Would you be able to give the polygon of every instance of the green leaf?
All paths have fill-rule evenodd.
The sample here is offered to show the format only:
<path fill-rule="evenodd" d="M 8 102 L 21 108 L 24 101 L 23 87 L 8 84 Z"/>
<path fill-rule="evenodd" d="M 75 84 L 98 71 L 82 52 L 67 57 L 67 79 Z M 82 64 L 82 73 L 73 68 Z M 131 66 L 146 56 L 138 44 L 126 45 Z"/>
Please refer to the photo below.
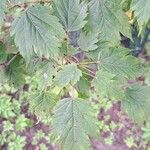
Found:
<path fill-rule="evenodd" d="M 87 56 L 88 58 L 93 60 L 96 61 L 98 60 L 98 56 L 100 51 L 103 50 L 108 49 L 112 46 L 109 42 L 103 41 L 103 39 L 102 39 L 100 40 L 99 40 L 98 44 L 97 42 L 98 48 L 97 49 L 92 51 L 88 51 Z"/>
<path fill-rule="evenodd" d="M 18 49 L 15 44 L 13 36 L 12 38 L 11 35 L 8 35 L 5 39 L 5 46 L 7 54 L 17 54 L 18 53 Z"/>
<path fill-rule="evenodd" d="M 143 133 L 142 138 L 143 139 L 147 141 L 149 141 L 150 139 L 150 123 L 148 121 L 146 124 L 142 129 Z"/>
<path fill-rule="evenodd" d="M 106 95 L 105 91 L 106 92 L 109 85 L 112 84 L 113 80 L 112 80 L 114 76 L 114 75 L 111 74 L 111 73 L 100 70 L 98 72 L 97 70 L 96 77 L 93 79 L 92 84 L 97 92 L 100 92 L 98 93 L 104 92 Z"/>
<path fill-rule="evenodd" d="M 34 53 L 34 54 L 30 60 L 29 61 L 27 65 L 26 64 L 26 68 L 28 72 L 30 75 L 31 76 L 35 75 L 36 71 L 40 68 L 39 67 L 42 63 L 42 59 L 40 58 Z"/>
<path fill-rule="evenodd" d="M 0 3 L 0 27 L 3 22 L 5 17 L 5 13 L 7 12 L 7 7 L 6 2 L 8 1 L 4 0 L 1 0 Z"/>
<path fill-rule="evenodd" d="M 93 32 L 86 33 L 82 32 L 80 35 L 79 39 L 78 40 L 78 44 L 81 49 L 81 50 L 86 51 L 91 51 L 96 49 L 99 47 L 95 44 L 99 41 L 98 38 L 98 31 L 97 33 Z"/>
<path fill-rule="evenodd" d="M 52 81 L 53 77 L 56 73 L 56 70 L 51 62 L 43 61 L 39 66 L 38 64 L 38 68 L 35 76 L 36 76 L 39 81 L 38 84 L 39 85 L 38 88 L 43 90 L 44 89 L 48 88 L 47 87 L 47 86 L 51 86 L 52 85 Z"/>
<path fill-rule="evenodd" d="M 45 145 L 47 144 L 41 143 L 39 146 L 40 150 L 45 150 L 49 148 Z"/>
<path fill-rule="evenodd" d="M 83 75 L 80 79 L 76 86 L 77 88 L 78 94 L 79 92 L 79 97 L 84 98 L 89 98 L 90 96 L 90 91 L 89 93 L 90 89 L 90 82 L 88 81 L 90 81 L 88 77 L 85 75 Z"/>
<path fill-rule="evenodd" d="M 0 66 L 0 86 L 4 84 L 6 81 L 5 73 L 5 69 L 4 68 Z"/>
<path fill-rule="evenodd" d="M 123 109 L 128 113 L 130 117 L 134 119 L 135 121 L 139 123 L 143 123 L 143 121 L 148 121 L 146 120 L 150 119 L 149 117 L 150 111 L 150 87 L 148 86 L 134 85 L 128 88 L 127 89 L 125 93 L 126 97 L 122 102 Z"/>
<path fill-rule="evenodd" d="M 13 111 L 13 106 L 11 102 L 9 97 L 3 96 L 1 96 L 0 99 L 0 116 L 3 118 L 7 118 L 8 119 L 12 118 L 16 116 L 14 112 Z"/>
<path fill-rule="evenodd" d="M 84 20 L 87 15 L 86 10 L 87 12 L 87 4 L 85 4 L 85 2 L 80 3 L 80 0 L 54 0 L 53 3 L 54 14 L 59 18 L 64 27 L 67 32 L 71 31 L 75 31 L 80 29 L 85 26 L 86 21 L 84 21 Z"/>
<path fill-rule="evenodd" d="M 115 44 L 120 40 L 120 33 L 130 38 L 131 36 L 130 29 L 129 25 L 128 20 L 125 15 L 121 9 L 121 1 L 119 0 L 92 0 L 91 2 L 90 0 L 89 8 L 88 23 L 89 27 L 91 30 L 95 30 L 101 32 L 101 37 L 104 41 L 108 41 Z"/>
<path fill-rule="evenodd" d="M 17 4 L 21 4 L 25 2 L 27 0 L 10 0 L 8 1 L 12 4 L 16 4 L 15 5 Z"/>
<path fill-rule="evenodd" d="M 12 85 L 16 86 L 14 87 L 19 87 L 23 85 L 25 82 L 25 77 L 26 73 L 25 68 L 25 63 L 23 58 L 22 60 L 22 57 L 18 55 L 15 59 L 15 61 L 14 59 L 6 69 L 5 71 L 5 75 L 9 84 Z"/>
<path fill-rule="evenodd" d="M 134 12 L 134 13 L 138 20 L 139 24 L 141 27 L 146 24 L 147 24 L 150 19 L 150 10 L 149 5 L 150 7 L 150 1 L 148 0 L 132 0 L 131 8 Z"/>
<path fill-rule="evenodd" d="M 77 53 L 78 52 L 77 49 L 70 44 L 69 45 L 66 41 L 64 42 L 63 42 L 61 47 L 60 48 L 59 56 L 63 58 L 66 56 L 73 55 Z"/>
<path fill-rule="evenodd" d="M 82 73 L 77 67 L 75 64 L 70 64 L 63 66 L 62 70 L 59 71 L 56 76 L 54 82 L 57 86 L 62 87 L 62 88 L 65 87 L 70 83 L 72 85 L 76 84 L 79 80 L 82 75 Z"/>
<path fill-rule="evenodd" d="M 10 132 L 8 131 L 12 132 L 14 130 L 14 126 L 12 122 L 11 124 L 11 122 L 7 120 L 8 121 L 4 121 L 3 124 L 3 128 L 4 132 Z"/>
<path fill-rule="evenodd" d="M 25 147 L 26 142 L 26 138 L 22 136 L 16 135 L 15 134 L 15 138 L 11 141 L 9 142 L 8 147 L 9 150 L 19 150 L 23 149 L 24 145 Z"/>
<path fill-rule="evenodd" d="M 130 9 L 131 4 L 132 0 L 122 0 L 122 2 L 121 2 L 123 10 L 126 12 Z"/>
<path fill-rule="evenodd" d="M 107 97 L 106 96 L 112 99 L 112 100 L 121 99 L 124 95 L 123 96 L 123 91 L 121 89 L 121 84 L 117 84 L 119 83 L 115 80 L 115 76 L 112 74 L 108 72 L 100 70 L 98 70 L 96 74 L 96 76 L 93 80 L 92 82 L 92 86 L 93 86 L 97 94 L 98 95 L 103 97 Z"/>
<path fill-rule="evenodd" d="M 15 129 L 18 131 L 22 131 L 27 127 L 30 125 L 30 120 L 28 119 L 23 115 L 19 115 L 17 119 L 16 120 Z"/>
<path fill-rule="evenodd" d="M 129 148 L 131 148 L 135 146 L 136 146 L 135 140 L 134 137 L 130 136 L 128 137 L 124 140 L 124 141 Z"/>
<path fill-rule="evenodd" d="M 0 64 L 5 63 L 7 59 L 8 54 L 6 52 L 4 44 L 0 41 Z"/>
<path fill-rule="evenodd" d="M 76 99 L 67 98 L 60 101 L 59 102 L 55 109 L 53 118 L 52 123 L 52 132 L 55 136 L 55 134 L 60 137 L 60 141 L 62 145 L 67 150 L 83 150 L 89 149 L 90 141 L 88 137 L 89 136 L 95 136 L 97 135 L 97 131 L 96 118 L 95 119 L 92 115 L 92 110 L 90 106 L 90 105 L 83 100 L 78 98 Z"/>
<path fill-rule="evenodd" d="M 65 38 L 65 33 L 61 25 L 58 21 L 58 20 L 55 16 L 49 15 L 49 12 L 46 7 L 38 5 L 34 5 L 36 6 L 31 6 L 27 11 L 23 12 L 21 16 L 14 21 L 12 27 L 12 33 L 15 37 L 15 42 L 18 47 L 19 47 L 20 54 L 29 61 L 33 54 L 33 50 L 40 57 L 53 58 L 53 59 L 58 57 L 58 49 L 61 45 L 61 41 Z"/>
<path fill-rule="evenodd" d="M 45 116 L 49 117 L 51 114 L 52 109 L 56 103 L 57 102 L 56 97 L 57 96 L 55 96 L 49 92 L 48 91 L 44 91 L 40 92 L 41 91 L 37 91 L 35 92 L 31 95 L 30 96 L 29 98 L 31 99 L 29 103 L 30 103 L 30 107 L 31 111 L 32 111 L 39 117 L 44 118 Z"/>
<path fill-rule="evenodd" d="M 100 63 L 99 67 L 106 71 L 107 71 L 116 75 L 118 75 L 124 77 L 131 78 L 136 76 L 139 72 L 139 67 L 136 58 L 132 56 L 127 54 L 128 51 L 126 49 L 119 47 L 121 48 L 112 48 L 105 50 L 101 51 L 99 54 L 99 59 Z"/>

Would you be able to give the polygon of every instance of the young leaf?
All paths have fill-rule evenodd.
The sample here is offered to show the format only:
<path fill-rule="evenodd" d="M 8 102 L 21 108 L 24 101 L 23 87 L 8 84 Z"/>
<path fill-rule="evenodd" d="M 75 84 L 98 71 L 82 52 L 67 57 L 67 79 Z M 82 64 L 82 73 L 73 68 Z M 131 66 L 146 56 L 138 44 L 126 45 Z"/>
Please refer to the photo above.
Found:
<path fill-rule="evenodd" d="M 136 17 L 137 17 L 139 24 L 141 27 L 146 24 L 147 24 L 150 19 L 150 7 L 149 9 L 150 4 L 150 0 L 132 0 L 131 8 L 134 12 Z"/>
<path fill-rule="evenodd" d="M 2 118 L 6 118 L 9 119 L 15 117 L 16 115 L 13 110 L 13 106 L 12 102 L 11 102 L 9 97 L 4 96 L 0 96 L 0 115 Z"/>
<path fill-rule="evenodd" d="M 83 100 L 79 98 L 74 99 L 68 98 L 67 98 L 58 102 L 58 104 L 55 109 L 53 118 L 52 123 L 52 132 L 55 136 L 56 135 L 60 136 L 60 141 L 62 145 L 67 150 L 78 150 L 89 149 L 90 141 L 88 137 L 89 136 L 95 136 L 97 135 L 97 131 L 96 118 L 95 119 L 92 115 L 92 110 L 90 106 L 90 105 Z"/>
<path fill-rule="evenodd" d="M 26 138 L 24 136 L 16 135 L 16 133 L 13 139 L 12 138 L 8 145 L 8 149 L 11 150 L 15 150 L 13 149 L 18 150 L 23 149 L 26 143 Z"/>
<path fill-rule="evenodd" d="M 56 58 L 58 55 L 58 47 L 60 47 L 61 43 L 61 42 L 65 36 L 64 30 L 63 29 L 57 18 L 55 16 L 49 15 L 49 13 L 45 6 L 36 5 L 35 6 L 31 6 L 27 11 L 23 12 L 21 16 L 14 21 L 12 27 L 12 35 L 15 35 L 15 42 L 16 44 L 19 48 L 19 50 L 23 57 L 29 60 L 33 54 L 33 50 L 40 57 L 44 56 L 43 55 L 47 58 Z"/>
<path fill-rule="evenodd" d="M 109 41 L 113 43 L 115 43 L 119 41 L 120 39 L 120 32 L 126 36 L 130 38 L 131 37 L 129 23 L 128 25 L 128 21 L 125 15 L 121 9 L 121 1 L 119 0 L 91 0 L 89 6 L 88 24 L 91 30 L 97 30 L 101 32 L 101 36 L 104 41 Z"/>
<path fill-rule="evenodd" d="M 85 2 L 80 3 L 80 0 L 54 0 L 53 3 L 54 14 L 59 18 L 64 27 L 67 32 L 79 30 L 80 29 L 85 25 L 86 21 L 84 21 L 84 20 L 87 15 L 86 10 L 87 12 L 87 4 L 85 4 Z"/>
<path fill-rule="evenodd" d="M 82 73 L 77 67 L 75 64 L 70 64 L 66 65 L 58 72 L 54 81 L 57 86 L 58 84 L 58 86 L 63 88 L 64 87 L 68 85 L 70 83 L 72 85 L 76 84 L 79 80 L 82 75 Z"/>
<path fill-rule="evenodd" d="M 17 119 L 16 118 L 15 129 L 18 131 L 22 131 L 31 124 L 30 121 L 32 121 L 28 119 L 23 115 L 19 115 Z"/>
<path fill-rule="evenodd" d="M 146 86 L 136 85 L 135 85 L 131 86 L 131 87 L 127 89 L 125 93 L 126 97 L 122 102 L 123 109 L 137 122 L 140 123 L 146 120 L 150 119 L 149 117 L 150 111 L 150 87 Z"/>
<path fill-rule="evenodd" d="M 91 51 L 96 49 L 99 47 L 95 44 L 98 42 L 98 31 L 97 33 L 93 32 L 91 32 L 87 33 L 87 34 L 83 32 L 82 34 L 81 32 L 79 39 L 78 40 L 78 44 L 81 49 L 81 50 L 86 51 Z"/>
<path fill-rule="evenodd" d="M 117 75 L 129 78 L 135 77 L 139 71 L 138 63 L 137 62 L 136 58 L 132 57 L 134 56 L 128 55 L 126 54 L 128 53 L 122 52 L 125 50 L 121 48 L 109 48 L 111 49 L 104 50 L 99 53 L 100 68 L 102 68 L 104 70 L 114 74 Z"/>

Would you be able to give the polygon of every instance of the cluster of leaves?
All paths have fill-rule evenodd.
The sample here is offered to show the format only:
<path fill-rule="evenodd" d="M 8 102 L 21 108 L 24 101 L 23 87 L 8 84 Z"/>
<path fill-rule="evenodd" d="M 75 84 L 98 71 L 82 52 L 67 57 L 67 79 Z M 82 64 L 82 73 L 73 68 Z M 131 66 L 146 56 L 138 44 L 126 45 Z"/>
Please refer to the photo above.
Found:
<path fill-rule="evenodd" d="M 37 121 L 37 119 L 28 109 L 28 104 L 23 99 L 28 96 L 28 92 L 21 92 L 19 96 L 19 100 L 14 99 L 10 96 L 6 95 L 8 91 L 15 94 L 16 89 L 11 88 L 5 84 L 0 90 L 1 92 L 6 94 L 1 94 L 0 98 L 2 102 L 0 104 L 1 111 L 0 114 L 0 149 L 10 149 L 14 150 L 29 149 L 35 149 L 37 148 L 41 150 L 45 150 L 53 147 L 55 149 L 59 148 L 53 144 L 53 140 L 51 132 L 48 125 L 47 118 L 41 121 Z M 103 114 L 101 110 L 100 111 L 101 112 L 98 116 L 99 121 L 98 125 L 101 133 L 100 135 L 99 144 L 93 141 L 92 146 L 96 148 L 100 143 L 107 147 L 111 146 L 112 148 L 114 141 L 116 146 L 120 143 L 123 147 L 125 146 L 127 150 L 129 146 L 130 147 L 137 147 L 138 137 L 136 140 L 135 137 L 139 135 L 139 133 L 135 135 L 134 131 L 137 127 L 129 127 L 131 123 L 129 122 L 122 122 L 123 118 L 119 118 L 120 122 L 119 123 L 117 118 L 118 112 L 118 104 L 112 105 L 112 101 L 104 101 L 96 104 L 92 103 L 93 110 L 99 112 L 99 108 L 105 110 L 106 114 Z M 148 127 L 143 128 L 144 132 L 143 137 L 144 144 L 141 140 L 139 145 L 144 146 L 148 142 L 148 138 L 144 137 L 150 133 Z M 122 137 L 119 133 L 124 131 L 124 135 L 130 134 L 130 138 L 125 138 L 129 136 Z M 110 124 L 105 123 L 111 120 Z M 109 132 L 108 136 L 104 135 Z M 93 127 L 92 130 L 96 130 Z M 13 95 L 12 93 L 8 95 Z M 119 136 L 119 139 L 116 137 Z M 115 116 L 111 114 L 117 115 Z M 127 127 L 127 131 L 125 130 Z M 33 84 L 32 87 L 33 89 Z"/>
<path fill-rule="evenodd" d="M 52 130 L 54 137 L 59 138 L 59 141 L 64 149 L 89 149 L 90 143 L 89 136 L 93 137 L 97 135 L 98 131 L 95 115 L 90 104 L 93 99 L 91 95 L 95 94 L 97 99 L 102 99 L 121 100 L 123 108 L 131 115 L 135 121 L 142 122 L 149 119 L 150 92 L 150 87 L 146 85 L 130 85 L 128 81 L 137 77 L 142 71 L 136 58 L 130 55 L 130 50 L 122 46 L 120 42 L 122 34 L 132 40 L 131 31 L 132 25 L 136 24 L 139 29 L 141 36 L 145 27 L 149 28 L 150 16 L 149 10 L 150 0 L 122 0 L 61 0 L 45 1 L 27 0 L 20 1 L 14 0 L 2 0 L 0 3 L 0 23 L 1 29 L 0 36 L 0 84 L 8 83 L 12 86 L 18 87 L 20 89 L 25 82 L 25 77 L 29 76 L 38 79 L 36 90 L 31 91 L 29 98 L 31 107 L 36 114 L 41 118 L 53 114 L 52 125 Z M 0 112 L 4 117 L 9 116 L 14 114 Z M 125 14 L 125 10 L 132 13 L 130 17 Z M 78 36 L 74 38 L 74 33 L 78 33 Z M 9 19 L 10 15 L 14 15 L 12 19 Z"/>
<path fill-rule="evenodd" d="M 0 121 L 0 148 L 3 149 L 21 150 L 22 149 L 36 149 L 44 150 L 53 148 L 54 149 L 59 147 L 53 144 L 54 141 L 49 127 L 49 123 L 47 119 L 38 120 L 29 110 L 27 101 L 23 100 L 28 96 L 28 92 L 22 91 L 19 96 L 19 100 L 13 99 L 12 96 L 8 96 L 6 95 L 8 92 L 14 93 L 18 89 L 13 89 L 9 87 L 6 83 L 0 90 L 1 92 L 6 94 L 1 94 L 0 98 L 2 102 L 0 103 L 1 108 Z M 149 124 L 142 128 L 144 134 L 142 134 L 142 131 L 136 126 L 133 123 L 126 115 L 121 115 L 120 103 L 111 104 L 114 103 L 110 100 L 105 100 L 98 102 L 92 102 L 92 106 L 95 112 L 99 112 L 98 117 L 98 121 L 99 119 L 98 125 L 100 132 L 99 139 L 93 139 L 91 144 L 94 150 L 101 148 L 105 149 L 112 148 L 118 149 L 121 148 L 128 149 L 132 148 L 134 149 L 138 148 L 145 149 L 148 147 L 149 137 Z M 95 126 L 91 125 L 91 130 L 95 130 Z M 60 124 L 64 124 L 59 117 Z M 32 84 L 32 89 L 37 86 Z M 83 124 L 87 122 L 87 118 Z M 34 82 L 37 83 L 37 79 Z M 8 95 L 13 95 L 12 93 Z M 31 81 L 33 82 L 33 78 Z M 3 115 L 8 114 L 10 115 Z M 29 77 L 28 80 L 29 83 Z"/>
<path fill-rule="evenodd" d="M 9 87 L 6 83 L 0 90 L 3 94 L 0 95 L 0 149 L 21 150 L 25 148 L 26 149 L 35 149 L 39 148 L 40 150 L 44 150 L 48 149 L 52 147 L 52 141 L 50 135 L 50 131 L 49 127 L 45 124 L 37 120 L 36 116 L 30 112 L 27 104 L 29 104 L 24 101 L 24 99 L 27 95 L 27 93 L 22 91 L 19 96 L 19 100 L 14 99 L 12 95 L 15 93 L 16 89 Z"/>
<path fill-rule="evenodd" d="M 5 95 L 1 95 L 0 98 L 0 114 L 1 118 L 0 135 L 0 148 L 3 149 L 3 148 L 6 149 L 3 147 L 6 143 L 7 144 L 7 148 L 13 150 L 18 150 L 22 149 L 25 145 L 26 144 L 25 137 L 21 137 L 18 133 L 24 130 L 25 128 L 30 126 L 31 124 L 32 126 L 32 122 L 28 119 L 22 114 L 21 113 L 21 104 L 17 101 L 12 101 L 10 97 Z M 15 123 L 14 121 L 15 119 Z"/>

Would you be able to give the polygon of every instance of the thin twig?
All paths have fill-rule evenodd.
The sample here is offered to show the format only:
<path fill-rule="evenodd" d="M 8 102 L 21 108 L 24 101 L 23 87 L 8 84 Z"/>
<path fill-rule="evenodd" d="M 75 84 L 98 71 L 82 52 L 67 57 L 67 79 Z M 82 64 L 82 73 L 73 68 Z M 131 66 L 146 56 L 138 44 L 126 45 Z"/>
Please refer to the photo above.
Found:
<path fill-rule="evenodd" d="M 93 78 L 94 78 L 96 77 L 91 74 L 84 72 L 82 72 L 82 73 L 87 75 Z"/>
<path fill-rule="evenodd" d="M 101 62 L 99 61 L 95 61 L 97 62 L 92 61 L 90 62 L 81 62 L 76 64 L 79 65 L 84 65 L 95 64 L 99 64 Z"/>
<path fill-rule="evenodd" d="M 27 4 L 32 3 L 41 3 L 39 2 L 47 3 L 51 3 L 51 0 L 27 0 L 23 3 L 22 4 L 27 3 Z M 9 8 L 7 9 L 11 10 L 15 8 L 16 7 L 21 7 L 21 5 L 20 3 L 14 4 L 14 5 L 9 1 L 8 0 L 9 6 Z"/>
<path fill-rule="evenodd" d="M 81 67 L 92 74 L 92 75 L 96 75 L 95 74 L 93 71 L 88 68 L 84 66 L 79 66 Z"/>
<path fill-rule="evenodd" d="M 16 54 L 7 62 L 5 66 L 7 67 L 8 66 L 14 61 L 19 53 Z"/>
<path fill-rule="evenodd" d="M 78 61 L 77 57 L 73 56 L 71 56 L 75 61 L 79 63 L 79 59 Z"/>
<path fill-rule="evenodd" d="M 17 7 L 17 8 L 22 7 L 18 4 L 14 4 L 16 5 L 11 5 L 7 8 L 10 10 L 11 10 Z"/>
<path fill-rule="evenodd" d="M 3 69 L 9 66 L 16 58 L 19 53 L 18 53 L 14 55 L 9 61 L 2 64 L 0 64 L 0 69 Z"/>
<path fill-rule="evenodd" d="M 53 0 L 27 0 L 24 2 L 29 3 L 39 3 L 40 2 L 49 3 Z"/>
<path fill-rule="evenodd" d="M 143 48 L 148 39 L 148 37 L 150 34 L 150 29 L 148 28 L 146 28 L 145 31 L 144 36 L 141 41 L 141 43 L 140 43 L 142 48 Z"/>

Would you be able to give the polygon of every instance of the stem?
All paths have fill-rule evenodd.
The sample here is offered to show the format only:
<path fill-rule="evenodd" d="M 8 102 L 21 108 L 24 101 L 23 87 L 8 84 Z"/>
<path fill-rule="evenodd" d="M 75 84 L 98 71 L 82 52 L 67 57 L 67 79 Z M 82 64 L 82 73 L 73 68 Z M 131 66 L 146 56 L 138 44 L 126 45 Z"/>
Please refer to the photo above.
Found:
<path fill-rule="evenodd" d="M 82 72 L 82 73 L 87 75 L 93 78 L 94 78 L 96 77 L 91 74 L 84 72 Z"/>
<path fill-rule="evenodd" d="M 133 26 L 132 36 L 134 40 L 132 44 L 133 46 L 135 42 L 135 46 L 134 47 L 130 46 L 131 49 L 134 48 L 133 53 L 136 57 L 137 56 L 141 53 L 142 53 L 142 51 L 144 48 L 144 46 L 148 39 L 148 37 L 150 33 L 150 28 L 146 27 L 144 33 L 143 37 L 139 36 L 139 32 L 136 26 Z"/>
<path fill-rule="evenodd" d="M 69 34 L 70 34 L 68 30 L 66 31 L 67 37 L 66 41 L 67 39 L 67 45 L 66 54 L 68 54 L 69 45 L 70 43 Z"/>
<path fill-rule="evenodd" d="M 25 0 L 25 2 L 21 4 L 27 3 L 27 4 L 32 3 L 38 3 L 42 2 L 47 3 L 51 3 L 52 0 Z M 11 10 L 15 8 L 16 7 L 21 7 L 21 5 L 20 3 L 12 5 L 10 1 L 8 1 L 9 5 L 10 5 L 8 9 Z"/>
<path fill-rule="evenodd" d="M 81 62 L 76 64 L 79 65 L 84 65 L 95 64 L 99 64 L 101 62 L 99 61 L 95 62 Z"/>
<path fill-rule="evenodd" d="M 27 0 L 24 2 L 29 3 L 37 3 L 40 2 L 49 3 L 53 0 Z"/>
<path fill-rule="evenodd" d="M 5 65 L 6 67 L 10 65 L 16 58 L 19 53 L 15 54 Z"/>
<path fill-rule="evenodd" d="M 75 61 L 79 63 L 79 61 L 75 56 L 71 56 Z"/>
<path fill-rule="evenodd" d="M 95 75 L 95 73 L 93 71 L 86 67 L 85 66 L 81 66 L 82 68 L 89 72 L 93 75 Z"/>
<path fill-rule="evenodd" d="M 14 5 L 11 5 L 7 8 L 10 10 L 14 9 L 15 7 L 19 7 L 17 8 L 22 7 L 18 4 Z"/>
<path fill-rule="evenodd" d="M 150 33 L 150 29 L 148 28 L 146 28 L 145 31 L 143 39 L 141 40 L 141 44 L 140 42 L 142 48 L 143 48 L 148 39 L 148 37 Z"/>
<path fill-rule="evenodd" d="M 19 53 L 18 53 L 14 55 L 9 61 L 2 64 L 0 64 L 0 69 L 8 67 L 16 58 Z"/>
<path fill-rule="evenodd" d="M 50 58 L 46 60 L 49 60 L 47 61 L 53 62 L 59 66 L 62 65 L 58 63 L 60 62 L 58 62 L 54 59 Z"/>

